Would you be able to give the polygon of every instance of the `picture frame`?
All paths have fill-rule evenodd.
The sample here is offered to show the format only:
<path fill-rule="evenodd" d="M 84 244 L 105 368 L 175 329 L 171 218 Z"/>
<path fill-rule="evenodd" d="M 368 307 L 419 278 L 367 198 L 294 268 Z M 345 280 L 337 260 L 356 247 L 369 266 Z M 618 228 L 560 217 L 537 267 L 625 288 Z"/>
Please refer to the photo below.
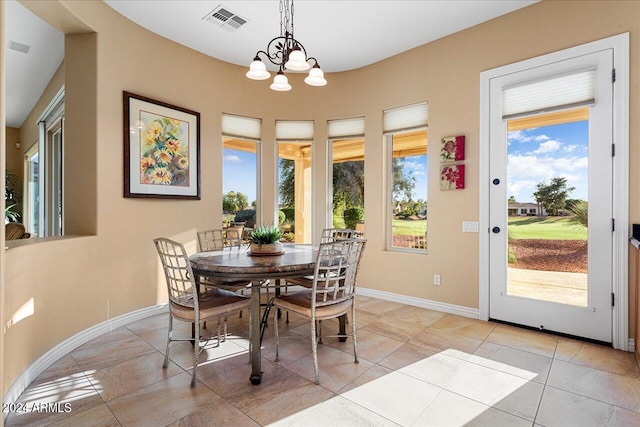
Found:
<path fill-rule="evenodd" d="M 123 96 L 123 109 L 124 123 L 123 127 L 124 153 L 124 198 L 189 199 L 200 200 L 201 195 L 200 160 L 200 113 L 156 100 L 124 91 Z"/>
<path fill-rule="evenodd" d="M 449 165 L 442 165 L 440 169 L 440 190 L 456 190 L 465 188 L 465 164 L 451 164 Z"/>
<path fill-rule="evenodd" d="M 440 148 L 440 163 L 455 162 L 465 160 L 465 138 L 464 134 L 459 136 L 455 136 L 447 137 L 442 138 Z"/>

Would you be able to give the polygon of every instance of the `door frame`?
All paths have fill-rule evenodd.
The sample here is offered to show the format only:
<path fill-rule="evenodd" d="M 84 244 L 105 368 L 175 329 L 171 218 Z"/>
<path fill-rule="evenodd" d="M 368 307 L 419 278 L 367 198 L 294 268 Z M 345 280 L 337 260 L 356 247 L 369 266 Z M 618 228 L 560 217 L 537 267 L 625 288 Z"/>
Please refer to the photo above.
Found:
<path fill-rule="evenodd" d="M 613 86 L 613 142 L 615 146 L 615 155 L 613 159 L 613 213 L 615 221 L 615 229 L 613 233 L 613 277 L 612 290 L 615 296 L 615 304 L 613 308 L 612 330 L 613 348 L 629 351 L 628 269 L 629 207 L 628 195 L 629 177 L 629 32 L 511 64 L 480 73 L 480 128 L 479 151 L 479 239 L 479 319 L 489 321 L 489 263 L 489 237 L 490 231 L 489 214 L 490 204 L 489 199 L 490 177 L 489 161 L 490 115 L 490 95 L 489 88 L 491 79 L 507 74 L 607 49 L 613 49 L 614 55 L 613 62 L 617 77 Z"/>

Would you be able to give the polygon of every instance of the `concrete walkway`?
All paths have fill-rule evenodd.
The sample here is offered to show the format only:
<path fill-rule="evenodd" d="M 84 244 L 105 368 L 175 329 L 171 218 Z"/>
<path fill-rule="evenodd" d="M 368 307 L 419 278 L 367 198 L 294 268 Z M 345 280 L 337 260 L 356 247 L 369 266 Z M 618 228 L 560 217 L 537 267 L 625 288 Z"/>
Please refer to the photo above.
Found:
<path fill-rule="evenodd" d="M 508 285 L 507 287 L 509 295 L 518 296 L 584 307 L 587 307 L 587 279 L 588 275 L 584 273 L 576 273 L 530 270 L 511 268 L 508 268 Z"/>

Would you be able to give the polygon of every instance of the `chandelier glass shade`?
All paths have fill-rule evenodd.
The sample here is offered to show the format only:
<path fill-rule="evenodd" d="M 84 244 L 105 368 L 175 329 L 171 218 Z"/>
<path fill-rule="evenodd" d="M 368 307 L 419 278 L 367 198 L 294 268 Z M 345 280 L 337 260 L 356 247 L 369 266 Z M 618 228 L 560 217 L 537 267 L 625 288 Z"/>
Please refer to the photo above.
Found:
<path fill-rule="evenodd" d="M 303 80 L 310 86 L 325 86 L 327 82 L 316 58 L 308 56 L 303 45 L 294 38 L 293 13 L 293 0 L 280 0 L 280 6 L 281 30 L 280 35 L 272 39 L 267 45 L 267 49 L 258 51 L 250 65 L 246 77 L 253 80 L 265 80 L 271 78 L 271 73 L 267 70 L 266 65 L 262 60 L 261 56 L 278 67 L 278 71 L 270 88 L 275 91 L 287 91 L 292 90 L 284 71 L 302 72 L 309 71 L 309 75 Z"/>

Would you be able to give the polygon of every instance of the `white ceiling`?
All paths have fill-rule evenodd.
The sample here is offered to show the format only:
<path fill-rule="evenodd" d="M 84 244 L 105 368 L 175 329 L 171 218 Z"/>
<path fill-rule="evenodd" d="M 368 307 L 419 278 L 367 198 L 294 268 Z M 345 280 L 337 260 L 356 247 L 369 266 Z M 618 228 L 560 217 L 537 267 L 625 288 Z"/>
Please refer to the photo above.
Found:
<path fill-rule="evenodd" d="M 11 41 L 30 46 L 28 53 L 24 53 L 9 49 L 7 44 L 6 55 L 6 124 L 10 127 L 20 127 L 38 100 L 64 58 L 64 35 L 38 18 L 15 0 L 6 0 L 5 5 L 6 38 L 9 44 Z"/>
<path fill-rule="evenodd" d="M 325 72 L 338 72 L 362 67 L 534 3 L 539 0 L 424 0 L 420 1 L 386 0 L 297 0 L 294 5 L 295 38 L 306 47 L 308 55 L 315 57 Z M 172 0 L 104 0 L 107 5 L 138 24 L 158 34 L 213 57 L 239 65 L 248 65 L 258 50 L 265 50 L 268 42 L 281 33 L 278 0 Z M 8 0 L 6 4 L 7 39 L 33 46 L 27 55 L 7 49 L 7 125 L 19 128 L 63 58 L 63 36 L 30 13 L 14 0 Z M 229 31 L 204 20 L 207 15 L 219 5 L 249 21 L 236 31 Z"/>

